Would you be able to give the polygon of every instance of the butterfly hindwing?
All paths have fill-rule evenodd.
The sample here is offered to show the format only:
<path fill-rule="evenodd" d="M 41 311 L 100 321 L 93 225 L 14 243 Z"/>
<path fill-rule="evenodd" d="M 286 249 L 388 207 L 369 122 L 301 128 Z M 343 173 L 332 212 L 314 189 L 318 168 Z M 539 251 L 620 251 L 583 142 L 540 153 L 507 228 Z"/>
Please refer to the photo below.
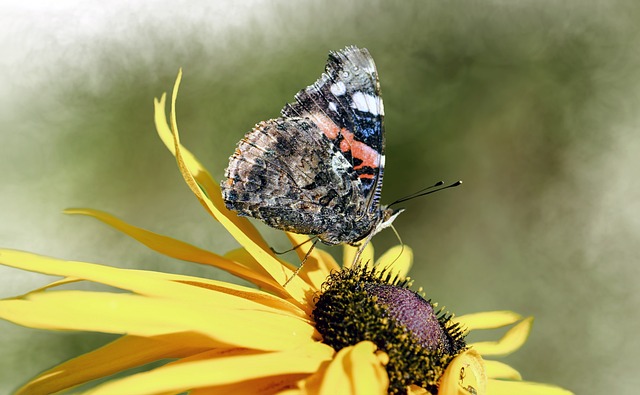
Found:
<path fill-rule="evenodd" d="M 280 118 L 260 123 L 240 141 L 226 171 L 227 180 L 222 184 L 223 196 L 228 208 L 235 210 L 242 215 L 255 217 L 276 228 L 306 234 L 321 234 L 348 215 L 353 215 L 359 210 L 354 188 L 360 183 L 351 165 L 314 123 L 304 118 Z"/>

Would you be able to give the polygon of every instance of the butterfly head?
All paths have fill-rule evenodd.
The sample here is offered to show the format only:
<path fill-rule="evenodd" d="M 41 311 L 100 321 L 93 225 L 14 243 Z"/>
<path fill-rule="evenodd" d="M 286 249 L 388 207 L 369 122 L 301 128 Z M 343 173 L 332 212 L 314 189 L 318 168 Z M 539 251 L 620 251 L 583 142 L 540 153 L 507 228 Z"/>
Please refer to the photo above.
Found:
<path fill-rule="evenodd" d="M 395 209 L 383 206 L 380 210 L 381 213 L 379 222 L 375 226 L 371 234 L 376 234 L 386 228 L 392 226 L 393 221 L 395 220 L 398 215 L 404 211 L 404 209 Z"/>

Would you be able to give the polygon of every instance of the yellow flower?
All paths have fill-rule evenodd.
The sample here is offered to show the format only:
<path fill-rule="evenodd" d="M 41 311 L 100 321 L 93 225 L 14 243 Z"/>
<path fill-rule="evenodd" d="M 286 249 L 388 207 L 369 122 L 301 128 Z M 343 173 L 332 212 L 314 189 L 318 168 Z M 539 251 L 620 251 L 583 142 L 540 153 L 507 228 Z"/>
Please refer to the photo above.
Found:
<path fill-rule="evenodd" d="M 221 256 L 177 240 L 133 226 L 103 212 L 86 209 L 69 209 L 66 213 L 92 216 L 119 230 L 158 252 L 177 259 L 215 266 L 257 285 L 256 289 L 203 278 L 149 271 L 121 269 L 88 263 L 67 261 L 14 250 L 0 250 L 0 264 L 63 278 L 20 297 L 0 300 L 0 318 L 28 327 L 56 330 L 96 331 L 123 335 L 117 340 L 46 371 L 22 387 L 17 394 L 48 394 L 73 388 L 84 383 L 156 361 L 172 360 L 160 367 L 103 383 L 86 392 L 92 394 L 177 394 L 188 390 L 192 394 L 234 393 L 269 394 L 382 394 L 399 388 L 412 394 L 565 394 L 569 392 L 553 386 L 524 382 L 516 370 L 501 362 L 485 360 L 480 356 L 502 356 L 517 350 L 526 340 L 533 320 L 505 311 L 474 314 L 454 318 L 440 313 L 435 326 L 449 343 L 446 348 L 436 341 L 431 357 L 447 362 L 439 366 L 424 366 L 427 388 L 399 383 L 391 366 L 400 366 L 392 349 L 366 339 L 334 347 L 328 344 L 332 331 L 319 332 L 320 323 L 339 310 L 327 295 L 334 295 L 336 281 L 363 272 L 371 281 L 363 285 L 377 292 L 373 302 L 384 300 L 387 287 L 395 287 L 420 301 L 420 296 L 406 290 L 406 276 L 413 260 L 411 250 L 407 246 L 393 248 L 378 259 L 376 266 L 349 268 L 355 249 L 346 246 L 342 270 L 329 254 L 319 249 L 313 250 L 300 274 L 292 278 L 294 267 L 278 258 L 249 221 L 227 210 L 221 199 L 218 185 L 190 152 L 180 145 L 175 113 L 175 102 L 180 79 L 180 74 L 173 91 L 169 125 L 165 113 L 165 95 L 155 102 L 155 120 L 158 133 L 175 158 L 186 182 L 207 211 L 229 231 L 242 247 Z M 464 345 L 462 329 L 472 331 L 512 326 L 499 341 Z M 82 280 L 103 284 L 128 292 L 53 290 L 56 286 Z M 373 262 L 373 247 L 364 250 L 362 262 Z M 306 236 L 287 234 L 294 246 L 306 240 Z M 323 313 L 318 310 L 319 301 L 331 302 Z M 396 317 L 389 313 L 381 322 L 394 321 Z M 302 258 L 307 252 L 303 246 L 296 251 Z M 430 309 L 435 305 L 422 300 Z M 447 354 L 440 348 L 455 350 Z"/>

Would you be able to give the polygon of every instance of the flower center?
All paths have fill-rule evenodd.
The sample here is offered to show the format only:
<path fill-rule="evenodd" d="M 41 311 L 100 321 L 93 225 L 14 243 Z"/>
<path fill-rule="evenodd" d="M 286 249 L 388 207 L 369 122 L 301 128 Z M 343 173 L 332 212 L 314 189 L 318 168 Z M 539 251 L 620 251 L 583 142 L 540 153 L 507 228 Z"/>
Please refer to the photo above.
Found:
<path fill-rule="evenodd" d="M 432 393 L 437 393 L 438 381 L 449 363 L 455 356 L 465 349 L 464 335 L 458 325 L 452 322 L 449 315 L 440 311 L 436 312 L 432 303 L 409 289 L 409 281 L 391 277 L 388 273 L 357 267 L 332 274 L 323 285 L 322 292 L 317 298 L 313 314 L 317 330 L 323 335 L 323 342 L 333 347 L 336 351 L 364 340 L 372 341 L 389 356 L 389 363 L 385 366 L 390 380 L 389 393 L 406 393 L 406 387 L 415 384 L 428 390 Z"/>
<path fill-rule="evenodd" d="M 377 303 L 386 307 L 389 317 L 393 319 L 400 325 L 404 326 L 414 336 L 421 346 L 430 351 L 434 351 L 445 352 L 450 351 L 450 343 L 435 313 L 432 305 L 416 293 L 408 289 L 386 284 L 366 284 L 364 288 L 371 295 L 377 297 Z"/>

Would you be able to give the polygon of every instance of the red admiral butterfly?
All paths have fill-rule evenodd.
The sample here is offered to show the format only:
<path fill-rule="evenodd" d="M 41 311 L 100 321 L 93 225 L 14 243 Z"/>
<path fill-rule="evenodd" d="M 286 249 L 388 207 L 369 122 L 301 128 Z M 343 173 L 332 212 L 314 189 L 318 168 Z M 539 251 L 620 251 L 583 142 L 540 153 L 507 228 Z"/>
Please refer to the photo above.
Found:
<path fill-rule="evenodd" d="M 259 123 L 240 141 L 225 173 L 226 178 L 221 185 L 226 206 L 240 215 L 254 217 L 275 228 L 301 234 L 315 235 L 326 244 L 333 245 L 344 243 L 353 245 L 364 239 L 363 247 L 374 234 L 389 226 L 402 210 L 394 210 L 380 204 L 384 165 L 384 108 L 375 64 L 368 50 L 350 46 L 338 52 L 330 52 L 325 71 L 318 80 L 295 96 L 295 103 L 287 104 L 282 111 L 282 117 Z"/>

